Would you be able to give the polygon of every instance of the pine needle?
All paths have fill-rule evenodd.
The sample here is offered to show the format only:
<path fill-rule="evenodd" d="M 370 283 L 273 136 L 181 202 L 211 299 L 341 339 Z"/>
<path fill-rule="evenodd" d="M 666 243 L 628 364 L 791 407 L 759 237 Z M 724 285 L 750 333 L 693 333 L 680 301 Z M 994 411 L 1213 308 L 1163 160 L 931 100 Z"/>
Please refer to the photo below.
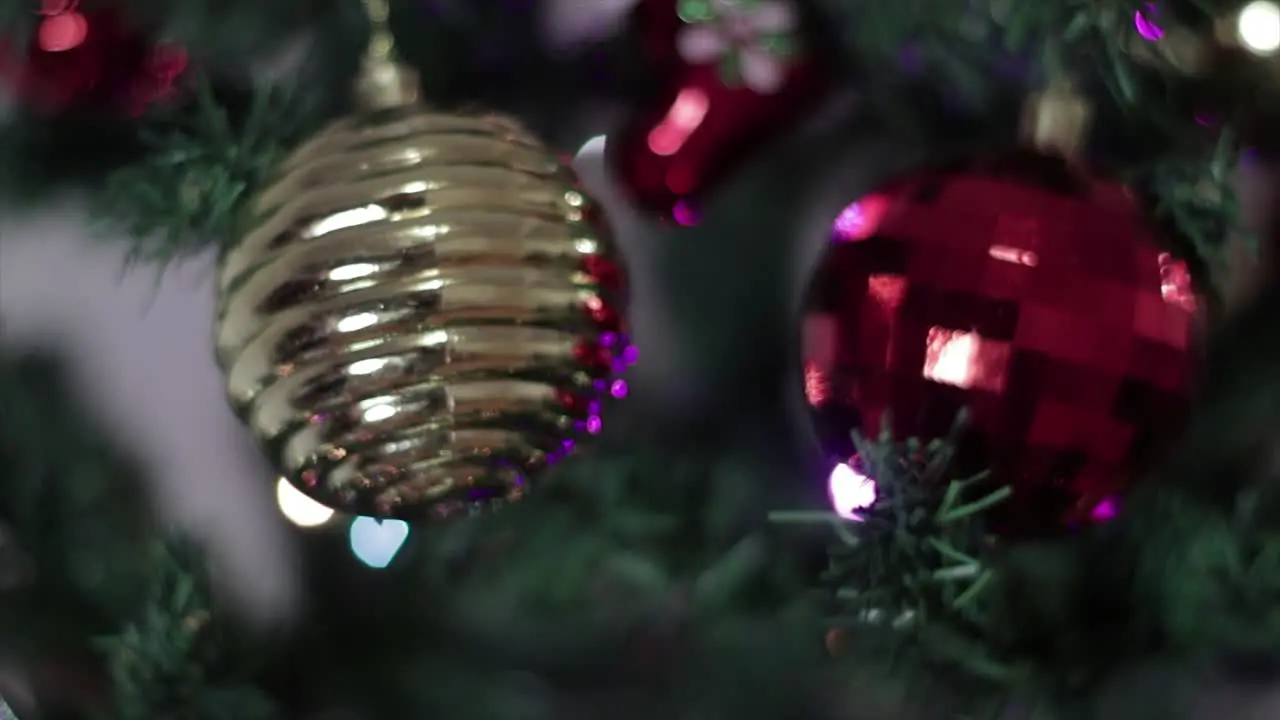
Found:
<path fill-rule="evenodd" d="M 245 121 L 235 124 L 206 81 L 197 81 L 193 108 L 170 124 L 142 129 L 142 139 L 153 151 L 133 165 L 125 166 L 110 176 L 94 208 L 102 231 L 127 234 L 134 242 L 129 260 L 137 262 L 169 262 L 212 246 L 221 247 L 234 240 L 243 206 L 270 177 L 287 152 L 314 127 L 314 113 L 308 112 L 306 101 L 273 85 L 257 88 Z"/>

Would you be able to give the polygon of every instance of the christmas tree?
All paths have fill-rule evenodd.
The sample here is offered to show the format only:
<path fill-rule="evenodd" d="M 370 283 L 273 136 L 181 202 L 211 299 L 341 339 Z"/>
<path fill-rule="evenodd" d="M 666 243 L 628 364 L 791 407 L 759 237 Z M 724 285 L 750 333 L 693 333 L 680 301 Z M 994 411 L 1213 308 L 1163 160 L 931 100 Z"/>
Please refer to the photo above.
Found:
<path fill-rule="evenodd" d="M 294 627 L 262 629 L 228 606 L 203 549 L 155 517 L 141 464 L 86 412 L 55 355 L 0 350 L 0 657 L 21 682 L 0 674 L 0 717 L 134 719 L 398 718 L 1082 719 L 1199 717 L 1186 685 L 1161 681 L 1164 667 L 1200 667 L 1230 683 L 1273 682 L 1280 626 L 1280 527 L 1273 455 L 1280 394 L 1273 228 L 1249 236 L 1237 211 L 1231 176 L 1241 162 L 1269 163 L 1280 136 L 1280 6 L 1270 0 L 878 3 L 841 0 L 403 0 L 168 0 L 23 0 L 0 9 L 0 81 L 14 100 L 0 134 L 4 194 L 11 207 L 29 207 L 68 189 L 88 190 L 105 233 L 134 271 L 151 272 L 205 251 L 218 252 L 218 316 L 209 319 L 231 404 L 280 476 L 263 479 L 296 527 L 305 611 Z M 653 268 L 632 261 L 608 231 L 624 222 L 643 228 Z M 661 331 L 643 313 L 660 305 L 676 322 Z"/>

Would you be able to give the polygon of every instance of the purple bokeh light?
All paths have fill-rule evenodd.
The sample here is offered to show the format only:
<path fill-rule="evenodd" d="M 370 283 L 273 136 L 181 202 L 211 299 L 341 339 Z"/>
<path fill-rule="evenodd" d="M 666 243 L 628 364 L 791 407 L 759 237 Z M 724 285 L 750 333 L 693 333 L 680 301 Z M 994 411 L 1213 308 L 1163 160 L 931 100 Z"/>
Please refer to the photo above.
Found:
<path fill-rule="evenodd" d="M 697 224 L 699 219 L 698 214 L 687 200 L 681 200 L 672 208 L 672 217 L 679 225 L 687 227 L 693 226 Z"/>
<path fill-rule="evenodd" d="M 1107 498 L 1094 507 L 1090 515 L 1091 519 L 1096 522 L 1105 522 L 1115 519 L 1119 514 L 1119 504 L 1117 500 L 1113 498 Z"/>
<path fill-rule="evenodd" d="M 1134 12 L 1134 25 L 1140 36 L 1149 41 L 1154 42 L 1163 38 L 1165 34 L 1164 30 L 1153 20 L 1159 10 L 1154 3 L 1148 3 L 1145 8 Z"/>

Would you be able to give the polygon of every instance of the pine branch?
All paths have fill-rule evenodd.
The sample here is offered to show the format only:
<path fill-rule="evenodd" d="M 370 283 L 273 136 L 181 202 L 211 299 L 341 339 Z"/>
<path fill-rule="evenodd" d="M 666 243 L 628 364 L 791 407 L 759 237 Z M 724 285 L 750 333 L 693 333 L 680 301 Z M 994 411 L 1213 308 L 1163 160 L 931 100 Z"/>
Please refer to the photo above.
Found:
<path fill-rule="evenodd" d="M 232 242 L 246 202 L 273 173 L 290 148 L 318 126 L 313 100 L 270 85 L 258 88 L 244 117 L 237 120 L 220 104 L 207 80 L 196 82 L 194 105 L 144 131 L 143 141 L 150 150 L 142 159 L 111 174 L 94 205 L 104 233 L 123 233 L 134 240 L 130 260 L 163 263 L 209 246 L 220 247 Z"/>
<path fill-rule="evenodd" d="M 162 718 L 201 720 L 272 720 L 278 716 L 270 700 L 255 686 L 234 681 L 247 668 L 234 666 L 227 672 L 227 648 L 219 635 L 224 618 L 218 617 L 208 598 L 202 558 L 194 548 L 181 542 L 156 549 L 156 575 L 141 614 L 118 632 L 98 639 L 97 648 L 105 656 L 113 690 L 114 720 L 152 720 Z"/>
<path fill-rule="evenodd" d="M 72 396 L 72 387 L 60 364 L 47 355 L 0 355 L 0 542 L 0 646 L 14 651 L 51 646 L 73 649 L 83 645 L 87 634 L 103 631 L 135 605 L 149 569 L 144 552 L 154 527 L 139 468 L 95 424 L 88 421 L 80 404 Z"/>

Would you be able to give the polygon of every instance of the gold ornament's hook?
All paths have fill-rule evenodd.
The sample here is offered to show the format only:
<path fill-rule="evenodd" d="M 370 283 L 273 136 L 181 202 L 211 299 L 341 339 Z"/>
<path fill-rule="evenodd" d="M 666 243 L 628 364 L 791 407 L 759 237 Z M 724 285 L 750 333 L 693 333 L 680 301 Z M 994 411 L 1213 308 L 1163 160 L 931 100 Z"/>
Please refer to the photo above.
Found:
<path fill-rule="evenodd" d="M 390 13 L 388 0 L 363 0 L 367 18 L 370 26 L 370 38 L 367 50 L 367 57 L 369 61 L 391 62 L 395 44 L 394 38 L 389 28 L 389 19 Z"/>
<path fill-rule="evenodd" d="M 355 89 L 357 103 L 361 110 L 372 111 L 415 105 L 420 101 L 420 76 L 413 70 L 395 59 L 395 41 L 389 25 L 390 9 L 388 0 L 362 0 L 370 27 L 370 38 Z"/>

